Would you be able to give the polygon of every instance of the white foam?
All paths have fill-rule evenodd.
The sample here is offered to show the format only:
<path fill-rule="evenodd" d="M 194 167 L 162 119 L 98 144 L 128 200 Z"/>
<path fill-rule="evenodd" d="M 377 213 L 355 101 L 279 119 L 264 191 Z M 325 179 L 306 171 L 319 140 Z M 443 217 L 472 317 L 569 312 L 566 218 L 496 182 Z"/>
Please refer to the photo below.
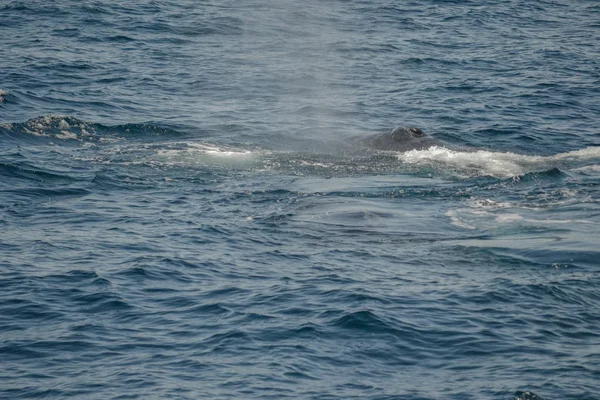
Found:
<path fill-rule="evenodd" d="M 479 230 L 498 229 L 502 227 L 529 225 L 538 227 L 542 226 L 547 227 L 555 227 L 558 225 L 598 225 L 598 221 L 582 218 L 549 218 L 549 214 L 541 207 L 532 207 L 523 205 L 497 202 L 499 203 L 488 204 L 484 206 L 478 205 L 477 202 L 467 202 L 467 207 L 448 210 L 445 214 L 450 220 L 451 224 L 460 228 L 475 230 Z M 558 203 L 554 205 L 560 205 L 559 201 Z"/>
<path fill-rule="evenodd" d="M 144 159 L 137 162 L 176 166 L 193 165 L 221 165 L 242 166 L 249 163 L 253 163 L 258 156 L 266 154 L 266 152 L 222 146 L 212 144 L 193 142 L 174 142 L 168 143 L 126 146 L 118 146 L 114 148 L 112 152 L 121 154 L 126 153 L 130 153 L 134 156 L 138 153 Z"/>
<path fill-rule="evenodd" d="M 69 139 L 73 140 L 77 140 L 80 138 L 74 133 L 66 130 L 62 130 L 60 133 L 55 135 L 56 138 L 58 139 L 69 140 Z"/>
<path fill-rule="evenodd" d="M 462 219 L 460 217 L 458 214 L 458 210 L 448 210 L 445 215 L 450 218 L 452 224 L 458 227 L 472 230 L 477 229 L 477 227 L 473 225 L 468 223 Z"/>
<path fill-rule="evenodd" d="M 254 154 L 252 151 L 248 150 L 235 149 L 220 147 L 214 145 L 198 143 L 175 143 L 181 148 L 161 149 L 156 153 L 160 156 L 173 158 L 180 157 L 187 158 L 197 156 L 205 155 L 222 158 L 233 158 L 244 159 L 251 158 Z"/>
<path fill-rule="evenodd" d="M 4 102 L 4 98 L 8 95 L 8 92 L 4 90 L 0 89 L 0 103 Z"/>
<path fill-rule="evenodd" d="M 483 150 L 473 151 L 459 151 L 437 146 L 424 150 L 413 150 L 398 154 L 398 158 L 405 163 L 420 165 L 436 165 L 446 169 L 451 168 L 452 172 L 460 176 L 490 176 L 502 178 L 519 176 L 528 172 L 545 170 L 555 167 L 557 163 L 569 161 L 580 161 L 600 159 L 600 147 L 589 147 L 579 150 L 557 154 L 552 156 L 532 156 L 506 152 L 495 152 Z"/>
<path fill-rule="evenodd" d="M 595 173 L 600 172 L 600 165 L 588 165 L 590 166 L 586 166 L 578 168 L 573 169 L 573 171 L 583 172 L 588 173 Z"/>
<path fill-rule="evenodd" d="M 511 209 L 530 210 L 544 210 L 550 207 L 556 207 L 592 201 L 589 196 L 584 196 L 576 191 L 563 189 L 549 197 L 542 194 L 537 194 L 537 201 L 533 201 L 525 199 L 517 202 L 503 201 L 496 201 L 488 199 L 483 199 L 471 198 L 466 203 L 473 212 L 495 211 Z"/>
<path fill-rule="evenodd" d="M 58 128 L 62 130 L 63 131 L 67 130 L 71 127 L 70 126 L 64 119 L 61 119 L 58 124 Z"/>

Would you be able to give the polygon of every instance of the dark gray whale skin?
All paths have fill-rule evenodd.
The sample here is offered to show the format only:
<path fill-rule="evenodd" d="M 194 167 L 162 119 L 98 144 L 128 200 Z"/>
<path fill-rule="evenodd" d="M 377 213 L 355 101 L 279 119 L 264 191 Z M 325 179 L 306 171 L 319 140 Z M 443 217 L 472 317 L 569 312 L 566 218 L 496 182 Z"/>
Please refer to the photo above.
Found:
<path fill-rule="evenodd" d="M 360 141 L 367 147 L 378 150 L 403 152 L 413 150 L 420 150 L 427 149 L 433 146 L 446 146 L 446 143 L 436 139 L 428 135 L 419 128 L 411 127 L 397 127 L 390 131 L 365 138 Z"/>

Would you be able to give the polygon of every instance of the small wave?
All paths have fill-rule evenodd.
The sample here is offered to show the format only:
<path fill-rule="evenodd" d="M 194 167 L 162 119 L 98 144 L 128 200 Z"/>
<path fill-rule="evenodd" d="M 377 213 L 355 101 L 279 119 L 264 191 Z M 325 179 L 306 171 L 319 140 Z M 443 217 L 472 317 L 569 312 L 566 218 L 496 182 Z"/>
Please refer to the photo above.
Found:
<path fill-rule="evenodd" d="M 0 89 L 0 103 L 3 103 L 5 100 L 6 96 L 8 96 L 8 92 L 5 90 Z"/>
<path fill-rule="evenodd" d="M 15 178 L 19 180 L 29 180 L 41 182 L 51 182 L 55 183 L 58 181 L 71 181 L 76 179 L 64 171 L 56 171 L 49 169 L 51 168 L 38 167 L 24 163 L 10 163 L 0 162 L 0 176 L 3 176 L 4 184 L 8 178 Z"/>
<path fill-rule="evenodd" d="M 375 333 L 389 333 L 394 331 L 393 327 L 392 327 L 382 320 L 373 312 L 365 310 L 366 311 L 358 311 L 347 314 L 335 321 L 334 324 L 338 327 L 351 330 L 364 331 Z"/>
<path fill-rule="evenodd" d="M 450 168 L 451 172 L 461 177 L 488 176 L 499 178 L 507 178 L 521 176 L 531 172 L 556 169 L 558 165 L 562 165 L 568 162 L 579 162 L 600 159 L 600 147 L 589 147 L 579 150 L 557 154 L 552 156 L 535 156 L 525 155 L 508 152 L 494 152 L 485 150 L 469 151 L 459 151 L 437 146 L 424 150 L 413 150 L 398 154 L 399 160 L 409 164 L 435 166 L 446 169 Z"/>

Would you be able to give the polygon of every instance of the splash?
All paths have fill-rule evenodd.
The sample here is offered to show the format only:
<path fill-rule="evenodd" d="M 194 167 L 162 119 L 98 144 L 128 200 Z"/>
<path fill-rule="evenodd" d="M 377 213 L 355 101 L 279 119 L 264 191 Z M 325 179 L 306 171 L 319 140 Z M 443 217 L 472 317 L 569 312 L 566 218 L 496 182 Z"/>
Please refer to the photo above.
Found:
<path fill-rule="evenodd" d="M 525 155 L 508 152 L 494 152 L 485 150 L 471 151 L 459 151 L 437 146 L 433 146 L 425 150 L 414 150 L 398 154 L 398 159 L 408 164 L 432 166 L 436 168 L 448 170 L 461 177 L 486 176 L 501 178 L 517 177 L 529 172 L 542 171 L 559 167 L 569 162 L 577 162 L 593 160 L 600 160 L 600 147 L 589 147 L 579 150 L 557 154 L 552 156 L 535 156 Z"/>

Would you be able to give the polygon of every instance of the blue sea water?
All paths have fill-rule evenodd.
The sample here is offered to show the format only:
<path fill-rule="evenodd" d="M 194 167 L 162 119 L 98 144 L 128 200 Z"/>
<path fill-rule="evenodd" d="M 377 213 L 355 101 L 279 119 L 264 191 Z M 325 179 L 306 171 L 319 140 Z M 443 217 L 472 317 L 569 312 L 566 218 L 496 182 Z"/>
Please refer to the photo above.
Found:
<path fill-rule="evenodd" d="M 0 398 L 163 399 L 600 399 L 600 6 L 597 1 L 307 0 L 190 1 L 0 0 Z M 416 126 L 449 145 L 402 152 L 370 150 L 356 140 L 401 125 Z"/>

